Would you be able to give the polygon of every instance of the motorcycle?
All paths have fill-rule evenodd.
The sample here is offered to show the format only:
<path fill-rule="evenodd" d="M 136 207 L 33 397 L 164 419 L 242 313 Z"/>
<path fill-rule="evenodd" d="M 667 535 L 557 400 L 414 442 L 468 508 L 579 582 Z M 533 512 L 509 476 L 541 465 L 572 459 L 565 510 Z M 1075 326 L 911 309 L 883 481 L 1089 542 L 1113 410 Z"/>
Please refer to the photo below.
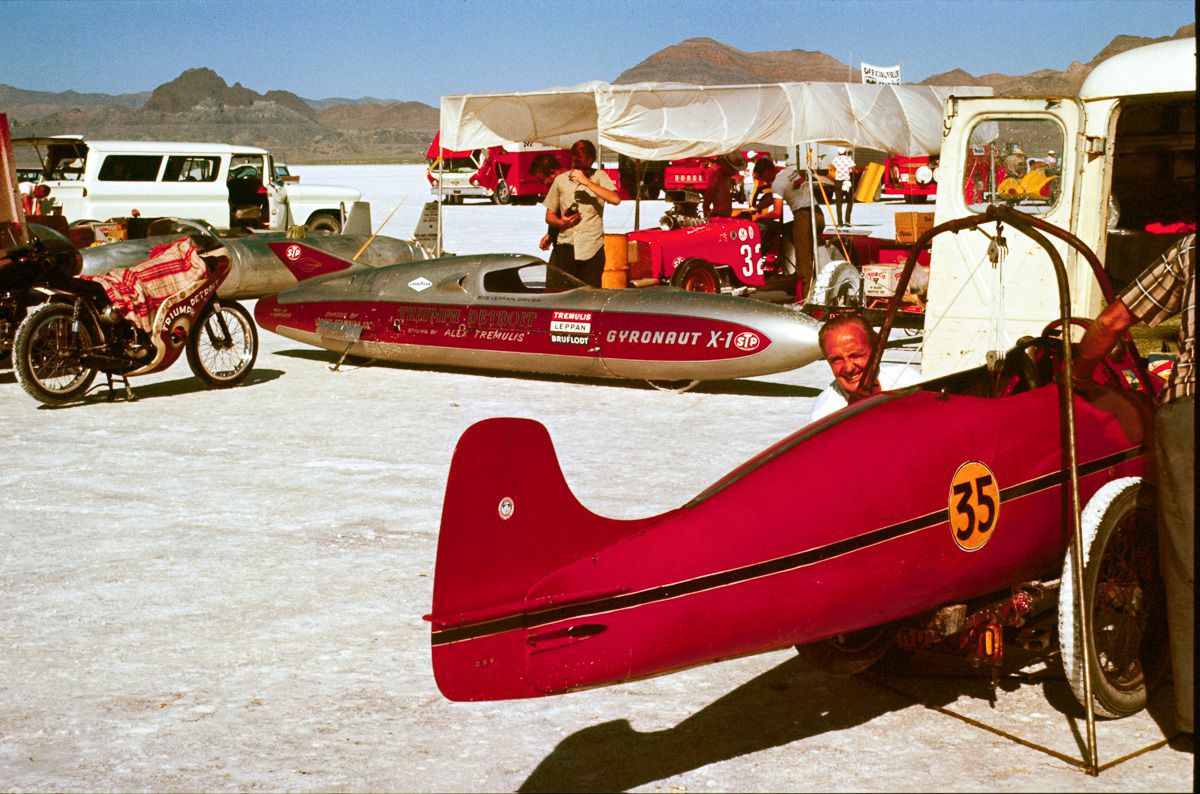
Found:
<path fill-rule="evenodd" d="M 30 307 L 44 302 L 46 295 L 36 289 L 40 286 L 64 284 L 81 272 L 83 265 L 81 256 L 66 238 L 44 226 L 28 224 L 29 242 L 20 246 L 6 234 L 7 229 L 0 229 L 0 239 L 8 238 L 8 243 L 0 253 L 0 367 L 9 359 L 15 333 Z"/>
<path fill-rule="evenodd" d="M 230 272 L 230 260 L 219 247 L 203 252 L 193 239 L 186 237 L 154 248 L 146 261 L 94 277 L 80 276 L 78 267 L 68 276 L 60 268 L 46 267 L 36 290 L 46 295 L 49 301 L 30 312 L 17 329 L 13 343 L 13 365 L 22 388 L 38 401 L 55 407 L 82 399 L 99 372 L 107 377 L 110 400 L 115 398 L 114 377 L 123 380 L 127 399 L 135 400 L 127 378 L 165 370 L 184 352 L 194 374 L 211 387 L 226 388 L 242 383 L 254 366 L 258 348 L 257 330 L 248 311 L 235 301 L 216 298 L 216 291 Z"/>

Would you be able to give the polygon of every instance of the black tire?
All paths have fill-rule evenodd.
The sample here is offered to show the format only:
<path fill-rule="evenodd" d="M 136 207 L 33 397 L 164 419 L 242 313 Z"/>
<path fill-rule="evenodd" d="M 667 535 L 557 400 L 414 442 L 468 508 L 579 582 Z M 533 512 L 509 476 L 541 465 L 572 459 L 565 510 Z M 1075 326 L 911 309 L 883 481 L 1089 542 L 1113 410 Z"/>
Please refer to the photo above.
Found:
<path fill-rule="evenodd" d="M 85 324 L 81 323 L 76 331 L 73 327 L 73 307 L 64 304 L 54 303 L 41 306 L 30 314 L 19 327 L 14 338 L 13 361 L 18 381 L 26 392 L 42 403 L 54 406 L 63 405 L 76 401 L 86 393 L 97 373 L 97 368 L 81 364 L 81 353 L 94 345 L 93 334 Z"/>
<path fill-rule="evenodd" d="M 692 258 L 683 261 L 672 275 L 671 284 L 687 291 L 703 292 L 713 294 L 719 293 L 721 289 L 721 280 L 715 265 L 702 259 Z"/>
<path fill-rule="evenodd" d="M 257 329 L 248 311 L 235 301 L 221 300 L 210 303 L 201 313 L 188 338 L 186 352 L 189 365 L 194 374 L 210 386 L 218 388 L 232 387 L 243 381 L 252 369 L 256 360 L 258 348 Z"/>
<path fill-rule="evenodd" d="M 1095 713 L 1100 717 L 1119 718 L 1139 712 L 1146 706 L 1149 695 L 1167 669 L 1165 598 L 1158 565 L 1155 506 L 1152 489 L 1131 478 L 1128 482 L 1114 481 L 1110 501 L 1102 489 L 1084 509 L 1085 539 L 1091 536 L 1085 552 L 1084 583 L 1090 609 L 1092 644 L 1090 658 L 1091 686 Z M 1058 622 L 1064 672 L 1079 703 L 1085 703 L 1078 623 L 1073 593 L 1073 565 L 1068 551 L 1060 592 Z M 1094 533 L 1087 530 L 1094 523 Z"/>
<path fill-rule="evenodd" d="M 795 646 L 798 653 L 812 666 L 834 675 L 854 675 L 865 671 L 881 659 L 894 644 L 895 634 L 891 626 L 884 625 L 839 635 L 819 641 Z"/>
<path fill-rule="evenodd" d="M 511 189 L 504 178 L 500 178 L 493 192 L 492 197 L 493 202 L 498 205 L 507 205 L 512 203 L 513 197 Z"/>
<path fill-rule="evenodd" d="M 342 229 L 341 221 L 339 217 L 331 213 L 317 213 L 311 218 L 307 224 L 307 228 L 311 233 L 327 235 L 340 234 Z"/>

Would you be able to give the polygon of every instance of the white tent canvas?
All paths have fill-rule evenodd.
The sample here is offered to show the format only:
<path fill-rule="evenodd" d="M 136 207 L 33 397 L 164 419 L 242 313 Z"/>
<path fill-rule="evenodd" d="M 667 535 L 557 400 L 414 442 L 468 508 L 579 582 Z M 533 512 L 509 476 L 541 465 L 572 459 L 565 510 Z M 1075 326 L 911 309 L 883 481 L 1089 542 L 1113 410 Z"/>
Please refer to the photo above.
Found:
<path fill-rule="evenodd" d="M 990 96 L 991 88 L 833 83 L 788 83 L 724 86 L 698 86 L 662 83 L 623 85 L 592 82 L 574 86 L 522 93 L 470 94 L 443 97 L 441 105 L 441 135 L 445 146 L 459 150 L 532 142 L 560 148 L 581 137 L 593 139 L 606 149 L 640 159 L 656 160 L 715 155 L 756 145 L 788 146 L 813 142 L 844 143 L 908 155 L 935 154 L 941 146 L 943 103 L 951 96 Z"/>

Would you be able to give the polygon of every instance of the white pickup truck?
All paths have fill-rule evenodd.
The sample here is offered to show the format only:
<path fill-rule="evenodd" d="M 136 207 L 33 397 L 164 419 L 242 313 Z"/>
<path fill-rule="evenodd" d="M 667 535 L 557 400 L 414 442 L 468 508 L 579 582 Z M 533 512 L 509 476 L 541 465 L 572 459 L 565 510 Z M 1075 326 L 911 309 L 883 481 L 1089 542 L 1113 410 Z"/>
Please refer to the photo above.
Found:
<path fill-rule="evenodd" d="M 60 213 L 72 222 L 101 220 L 138 214 L 144 217 L 167 216 L 202 220 L 219 229 L 251 229 L 284 230 L 290 225 L 304 224 L 313 232 L 340 233 L 353 203 L 361 199 L 361 192 L 350 188 L 303 184 L 278 178 L 272 154 L 258 147 L 205 143 L 88 140 L 78 136 L 14 139 L 13 144 L 37 146 L 42 165 L 40 183 L 49 189 L 49 211 Z"/>

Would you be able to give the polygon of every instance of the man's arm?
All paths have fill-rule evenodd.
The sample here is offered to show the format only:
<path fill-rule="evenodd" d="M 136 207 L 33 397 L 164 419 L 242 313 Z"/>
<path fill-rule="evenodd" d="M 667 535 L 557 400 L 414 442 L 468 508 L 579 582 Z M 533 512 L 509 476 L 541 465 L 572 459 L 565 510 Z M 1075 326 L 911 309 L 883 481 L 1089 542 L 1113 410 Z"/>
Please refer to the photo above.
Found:
<path fill-rule="evenodd" d="M 752 221 L 782 219 L 783 213 L 783 198 L 775 197 L 772 202 L 772 206 L 759 213 L 752 215 Z"/>
<path fill-rule="evenodd" d="M 620 205 L 620 200 L 619 194 L 613 190 L 601 186 L 585 175 L 583 171 L 576 169 L 570 172 L 570 181 L 588 188 L 600 198 L 607 203 L 613 205 Z"/>
<path fill-rule="evenodd" d="M 1118 299 L 1108 305 L 1088 328 L 1075 350 L 1073 358 L 1073 378 L 1077 381 L 1089 381 L 1098 361 L 1102 358 L 1113 348 L 1120 336 L 1135 323 L 1136 319 L 1122 300 Z"/>

